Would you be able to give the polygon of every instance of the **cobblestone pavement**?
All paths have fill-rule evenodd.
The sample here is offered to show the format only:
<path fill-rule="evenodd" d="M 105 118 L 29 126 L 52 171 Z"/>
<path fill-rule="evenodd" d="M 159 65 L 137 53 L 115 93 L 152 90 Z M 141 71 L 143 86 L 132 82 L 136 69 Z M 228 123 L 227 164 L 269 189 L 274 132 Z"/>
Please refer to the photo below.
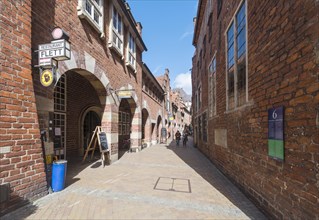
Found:
<path fill-rule="evenodd" d="M 186 147 L 178 146 L 173 142 L 168 146 L 163 144 L 149 147 L 138 153 L 127 153 L 116 162 L 103 168 L 100 161 L 69 166 L 66 188 L 62 191 L 50 194 L 26 206 L 6 215 L 1 219 L 106 219 L 265 219 L 264 215 L 226 178 L 214 166 L 211 162 L 196 149 L 192 147 L 192 139 Z"/>

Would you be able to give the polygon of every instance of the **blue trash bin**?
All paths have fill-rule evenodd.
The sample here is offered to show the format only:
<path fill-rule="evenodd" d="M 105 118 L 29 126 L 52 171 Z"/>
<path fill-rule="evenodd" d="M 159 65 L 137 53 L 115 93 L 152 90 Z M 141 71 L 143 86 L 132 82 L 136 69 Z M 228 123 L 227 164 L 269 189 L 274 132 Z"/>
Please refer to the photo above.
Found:
<path fill-rule="evenodd" d="M 58 161 L 54 161 L 52 167 L 52 188 L 53 192 L 57 192 L 63 190 L 65 186 L 66 175 L 67 165 L 67 161 L 65 160 L 56 160 Z"/>

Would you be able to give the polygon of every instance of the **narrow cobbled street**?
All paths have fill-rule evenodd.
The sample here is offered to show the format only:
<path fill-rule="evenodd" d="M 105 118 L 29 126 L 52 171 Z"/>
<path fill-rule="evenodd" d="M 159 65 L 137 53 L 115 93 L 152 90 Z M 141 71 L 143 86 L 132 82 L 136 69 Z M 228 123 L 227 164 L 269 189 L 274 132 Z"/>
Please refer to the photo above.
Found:
<path fill-rule="evenodd" d="M 118 161 L 110 166 L 102 167 L 100 161 L 83 164 L 76 168 L 70 167 L 67 174 L 68 178 L 66 188 L 62 191 L 48 195 L 27 206 L 7 215 L 2 219 L 19 219 L 23 218 L 30 219 L 261 219 L 265 218 L 263 214 L 225 177 L 214 167 L 211 162 L 196 149 L 192 147 L 192 140 L 189 140 L 187 147 L 177 146 L 173 142 L 168 146 L 163 144 L 150 147 L 138 153 L 127 153 Z"/>

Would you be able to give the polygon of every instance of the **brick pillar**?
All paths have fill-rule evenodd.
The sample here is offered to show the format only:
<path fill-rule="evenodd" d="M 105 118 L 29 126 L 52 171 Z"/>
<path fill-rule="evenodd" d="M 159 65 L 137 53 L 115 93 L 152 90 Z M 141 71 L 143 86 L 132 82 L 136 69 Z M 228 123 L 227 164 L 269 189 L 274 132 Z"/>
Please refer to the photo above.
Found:
<path fill-rule="evenodd" d="M 0 14 L 1 22 L 0 20 L 1 37 L 0 56 L 1 62 L 0 85 L 1 89 L 0 96 L 0 192 L 1 196 L 0 211 L 1 215 L 19 206 L 28 202 L 28 200 L 47 194 L 47 184 L 44 170 L 44 166 L 36 104 L 32 77 L 31 60 L 31 0 L 18 1 L 16 0 L 10 0 L 6 1 L 1 1 Z"/>
<path fill-rule="evenodd" d="M 150 144 L 151 146 L 151 138 L 152 140 L 151 134 L 152 136 L 151 131 L 151 122 L 149 114 L 145 124 L 145 142 L 149 148 Z"/>
<path fill-rule="evenodd" d="M 102 119 L 101 124 L 102 130 L 106 132 L 109 145 L 111 148 L 111 163 L 112 163 L 118 160 L 118 108 L 115 103 L 113 98 L 111 94 L 106 97 L 106 102 Z"/>
<path fill-rule="evenodd" d="M 141 115 L 141 111 L 140 107 L 137 107 L 135 110 L 132 121 L 131 134 L 131 145 L 132 151 L 137 152 L 140 150 L 141 150 L 141 141 L 142 133 L 141 128 L 142 120 Z"/>

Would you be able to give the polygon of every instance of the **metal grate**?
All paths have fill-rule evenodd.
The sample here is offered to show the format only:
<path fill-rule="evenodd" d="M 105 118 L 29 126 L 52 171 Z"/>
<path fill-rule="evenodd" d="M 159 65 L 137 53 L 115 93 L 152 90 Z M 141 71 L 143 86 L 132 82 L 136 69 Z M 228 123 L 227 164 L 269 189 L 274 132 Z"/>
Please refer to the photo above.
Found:
<path fill-rule="evenodd" d="M 188 179 L 177 178 L 163 177 L 159 177 L 154 187 L 154 190 L 170 191 L 174 192 L 191 193 L 191 187 L 190 180 Z"/>

